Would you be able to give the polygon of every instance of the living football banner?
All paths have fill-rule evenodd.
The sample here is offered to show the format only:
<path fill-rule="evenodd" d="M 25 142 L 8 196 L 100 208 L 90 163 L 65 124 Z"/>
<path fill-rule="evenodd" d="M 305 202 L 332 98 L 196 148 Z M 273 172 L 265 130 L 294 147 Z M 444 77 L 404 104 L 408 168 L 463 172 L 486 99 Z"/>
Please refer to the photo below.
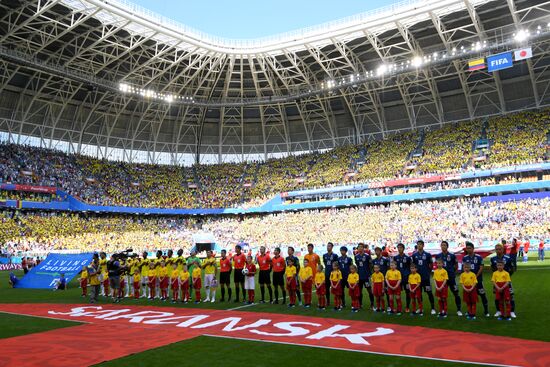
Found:
<path fill-rule="evenodd" d="M 87 266 L 91 261 L 94 253 L 68 254 L 50 253 L 38 266 L 34 267 L 21 279 L 17 283 L 15 288 L 24 288 L 47 289 L 52 288 L 63 272 L 66 279 L 67 283 L 79 273 L 83 266 Z"/>

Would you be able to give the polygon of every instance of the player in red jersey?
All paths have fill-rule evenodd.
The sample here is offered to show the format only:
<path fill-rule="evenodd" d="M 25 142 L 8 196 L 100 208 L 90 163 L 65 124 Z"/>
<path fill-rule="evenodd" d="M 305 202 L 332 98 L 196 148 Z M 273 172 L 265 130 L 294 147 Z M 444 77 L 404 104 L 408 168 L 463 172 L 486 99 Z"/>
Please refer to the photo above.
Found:
<path fill-rule="evenodd" d="M 260 246 L 260 253 L 256 257 L 256 262 L 258 265 L 260 270 L 259 273 L 259 282 L 261 294 L 261 299 L 260 303 L 265 303 L 265 287 L 267 286 L 268 291 L 269 295 L 269 302 L 272 303 L 273 301 L 273 291 L 271 285 L 270 273 L 271 273 L 272 260 L 269 254 L 266 254 L 266 250 L 265 246 Z"/>
<path fill-rule="evenodd" d="M 240 290 L 242 290 L 243 296 L 243 302 L 246 302 L 246 294 L 244 286 L 245 278 L 242 271 L 246 264 L 246 256 L 242 252 L 242 247 L 239 245 L 235 245 L 235 254 L 232 259 L 233 267 L 235 269 L 234 276 L 234 280 L 236 297 L 234 302 L 238 303 L 240 296 Z"/>
<path fill-rule="evenodd" d="M 280 248 L 274 248 L 274 257 L 272 258 L 273 280 L 274 291 L 275 299 L 273 302 L 274 304 L 278 304 L 279 295 L 278 293 L 280 287 L 283 297 L 282 304 L 285 304 L 286 296 L 285 281 L 285 277 L 286 263 L 284 258 L 280 254 Z"/>
<path fill-rule="evenodd" d="M 230 286 L 230 275 L 232 270 L 231 259 L 226 256 L 226 250 L 221 250 L 220 267 L 220 277 L 221 293 L 221 297 L 220 302 L 225 302 L 225 294 L 227 289 L 228 295 L 228 301 L 230 301 L 232 296 L 232 290 Z"/>

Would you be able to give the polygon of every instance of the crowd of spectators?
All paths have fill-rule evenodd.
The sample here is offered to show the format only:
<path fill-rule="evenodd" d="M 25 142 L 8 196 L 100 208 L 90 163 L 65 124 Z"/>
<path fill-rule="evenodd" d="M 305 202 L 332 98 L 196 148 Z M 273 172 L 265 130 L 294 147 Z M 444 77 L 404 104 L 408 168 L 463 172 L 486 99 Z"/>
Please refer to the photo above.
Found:
<path fill-rule="evenodd" d="M 120 251 L 130 247 L 137 251 L 176 248 L 183 248 L 187 253 L 193 244 L 193 235 L 200 231 L 212 233 L 217 243 L 223 248 L 232 248 L 238 243 L 246 243 L 257 246 L 302 246 L 307 243 L 322 244 L 329 242 L 344 245 L 362 242 L 372 245 L 386 245 L 401 242 L 409 244 L 419 239 L 429 242 L 443 240 L 461 242 L 467 240 L 479 242 L 485 240 L 495 241 L 509 237 L 546 239 L 550 238 L 550 199 L 533 199 L 514 202 L 497 202 L 481 203 L 481 198 L 465 198 L 442 201 L 430 201 L 333 209 L 287 212 L 265 215 L 210 217 L 204 219 L 157 217 L 140 217 L 124 215 L 58 214 L 52 213 L 0 212 L 0 242 L 3 252 L 43 253 L 53 250 L 105 251 L 109 252 Z"/>
<path fill-rule="evenodd" d="M 305 188 L 328 186 L 349 182 L 379 181 L 399 177 L 462 171 L 472 169 L 472 144 L 481 134 L 482 122 L 477 120 L 453 124 L 425 133 L 421 149 L 423 154 L 419 157 L 410 158 L 420 141 L 418 132 L 407 132 L 391 135 L 380 141 L 371 141 L 365 144 L 339 147 L 329 151 L 290 156 L 261 163 L 231 163 L 186 167 L 116 162 L 79 155 L 62 153 L 54 150 L 9 144 L 0 145 L 0 182 L 50 186 L 54 186 L 90 204 L 175 208 L 209 208 L 259 205 L 275 193 Z M 487 159 L 481 163 L 483 168 L 542 161 L 547 150 L 546 135 L 550 129 L 548 111 L 536 112 L 523 112 L 489 119 L 486 129 L 490 145 Z M 415 169 L 405 169 L 409 163 L 414 163 Z"/>
<path fill-rule="evenodd" d="M 417 174 L 423 174 L 444 173 L 453 171 L 466 169 L 471 155 L 472 144 L 480 130 L 480 121 L 473 121 L 456 124 L 450 124 L 426 134 L 426 138 L 423 147 L 423 155 L 418 160 Z"/>

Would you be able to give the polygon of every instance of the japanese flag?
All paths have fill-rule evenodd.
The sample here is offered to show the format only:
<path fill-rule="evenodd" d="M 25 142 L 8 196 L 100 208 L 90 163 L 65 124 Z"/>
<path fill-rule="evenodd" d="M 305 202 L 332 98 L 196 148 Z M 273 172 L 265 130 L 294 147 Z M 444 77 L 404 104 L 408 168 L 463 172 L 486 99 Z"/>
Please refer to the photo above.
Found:
<path fill-rule="evenodd" d="M 527 47 L 529 48 L 526 48 L 514 51 L 514 60 L 517 61 L 527 59 L 532 57 L 532 51 L 531 47 Z"/>

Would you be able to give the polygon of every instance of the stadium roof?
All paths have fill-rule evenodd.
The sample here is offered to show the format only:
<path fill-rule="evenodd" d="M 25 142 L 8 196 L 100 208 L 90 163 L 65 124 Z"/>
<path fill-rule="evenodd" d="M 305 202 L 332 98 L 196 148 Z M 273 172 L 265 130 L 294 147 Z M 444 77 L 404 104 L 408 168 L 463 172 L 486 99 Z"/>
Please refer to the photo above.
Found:
<path fill-rule="evenodd" d="M 393 131 L 439 126 L 447 122 L 496 114 L 549 104 L 548 35 L 550 31 L 550 1 L 518 0 L 497 1 L 477 0 L 407 1 L 389 7 L 298 31 L 252 40 L 230 40 L 208 35 L 177 23 L 122 0 L 3 0 L 0 6 L 0 128 L 11 141 L 45 145 L 107 158 L 180 163 L 200 154 L 208 161 L 231 159 L 260 159 L 288 152 L 318 150 L 385 136 Z M 512 49 L 527 44 L 533 48 L 533 58 L 513 68 L 494 73 L 466 71 L 468 59 Z M 520 44 L 513 35 L 531 32 Z"/>

